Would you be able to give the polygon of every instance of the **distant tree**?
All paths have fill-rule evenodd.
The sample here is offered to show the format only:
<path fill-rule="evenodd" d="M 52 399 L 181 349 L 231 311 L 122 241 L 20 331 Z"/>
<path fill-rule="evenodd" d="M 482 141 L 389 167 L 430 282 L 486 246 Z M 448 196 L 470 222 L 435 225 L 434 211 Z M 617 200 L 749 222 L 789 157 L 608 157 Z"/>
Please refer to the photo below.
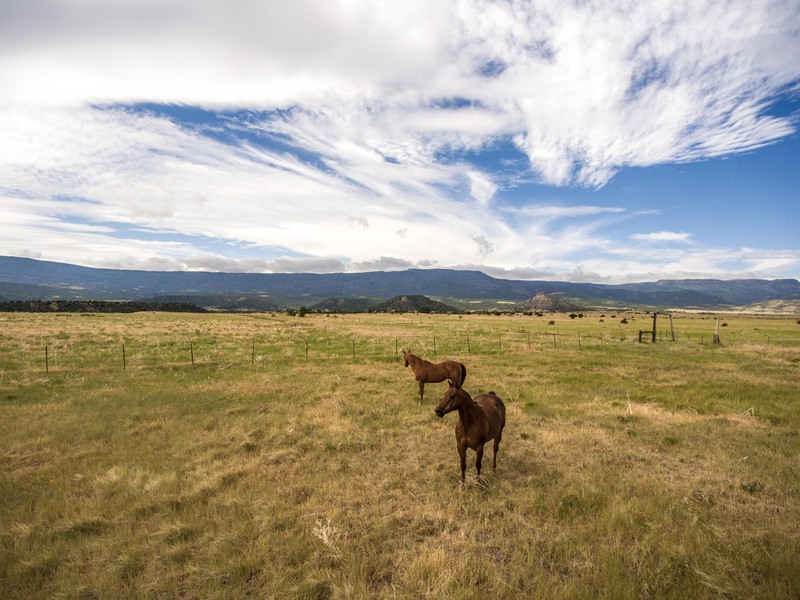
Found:
<path fill-rule="evenodd" d="M 309 310 L 304 306 L 301 306 L 299 310 L 299 312 L 298 316 L 301 317 L 305 317 L 307 313 L 308 315 Z"/>

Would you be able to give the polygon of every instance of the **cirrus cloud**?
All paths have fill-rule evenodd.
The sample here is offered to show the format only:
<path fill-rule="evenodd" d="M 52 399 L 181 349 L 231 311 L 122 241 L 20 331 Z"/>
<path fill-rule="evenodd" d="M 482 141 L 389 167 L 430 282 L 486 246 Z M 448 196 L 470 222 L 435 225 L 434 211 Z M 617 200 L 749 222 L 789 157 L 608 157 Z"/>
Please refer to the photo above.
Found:
<path fill-rule="evenodd" d="M 416 0 L 393 4 L 356 1 L 237 2 L 233 7 L 206 0 L 84 3 L 53 0 L 44 12 L 34 3 L 11 0 L 0 9 L 0 173 L 0 252 L 93 264 L 171 265 L 175 268 L 357 270 L 408 265 L 468 266 L 477 259 L 488 269 L 582 277 L 723 272 L 733 253 L 674 223 L 614 235 L 610 229 L 648 215 L 643 200 L 550 199 L 542 190 L 603 190 L 621 171 L 711 159 L 756 151 L 796 132 L 796 117 L 774 107 L 799 91 L 800 14 L 794 1 L 636 3 L 469 0 Z M 739 252 L 736 271 L 790 273 L 798 269 L 795 251 L 758 249 Z M 686 255 L 649 255 L 643 248 L 668 244 L 682 247 Z"/>

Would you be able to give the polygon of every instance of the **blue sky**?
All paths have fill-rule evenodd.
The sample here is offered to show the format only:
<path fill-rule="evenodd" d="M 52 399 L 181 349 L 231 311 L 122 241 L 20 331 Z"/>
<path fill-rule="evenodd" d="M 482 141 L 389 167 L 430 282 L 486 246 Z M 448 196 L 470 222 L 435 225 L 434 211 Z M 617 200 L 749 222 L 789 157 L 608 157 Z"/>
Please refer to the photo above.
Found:
<path fill-rule="evenodd" d="M 673 278 L 800 277 L 800 1 L 752 0 L 620 3 L 594 1 L 414 0 L 399 3 L 359 0 L 238 1 L 12 0 L 0 6 L 0 254 L 115 268 L 249 272 L 350 272 L 439 267 L 480 270 L 497 277 L 615 283 Z"/>

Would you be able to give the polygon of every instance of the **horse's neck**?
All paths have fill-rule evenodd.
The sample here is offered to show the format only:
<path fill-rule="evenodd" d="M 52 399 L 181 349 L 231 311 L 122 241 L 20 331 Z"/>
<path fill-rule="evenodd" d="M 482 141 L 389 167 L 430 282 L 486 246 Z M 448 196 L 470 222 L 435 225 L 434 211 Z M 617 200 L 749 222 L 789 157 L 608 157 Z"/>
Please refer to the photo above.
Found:
<path fill-rule="evenodd" d="M 414 355 L 410 355 L 410 361 L 409 361 L 412 366 L 421 366 L 425 364 L 432 364 L 426 360 L 421 358 Z"/>
<path fill-rule="evenodd" d="M 480 409 L 468 393 L 462 390 L 463 395 L 462 400 L 458 408 L 459 416 L 465 427 L 469 426 L 472 423 L 476 422 L 480 417 L 481 412 Z"/>

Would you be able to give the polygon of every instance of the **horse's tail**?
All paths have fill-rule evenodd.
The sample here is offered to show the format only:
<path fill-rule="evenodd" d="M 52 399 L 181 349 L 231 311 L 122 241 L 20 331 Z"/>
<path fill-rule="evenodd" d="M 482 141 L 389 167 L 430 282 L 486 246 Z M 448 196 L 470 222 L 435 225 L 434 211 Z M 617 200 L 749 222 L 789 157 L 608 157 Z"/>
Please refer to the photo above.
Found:
<path fill-rule="evenodd" d="M 461 368 L 461 379 L 459 385 L 463 385 L 467 375 L 467 371 L 465 365 L 462 363 L 460 364 Z"/>

